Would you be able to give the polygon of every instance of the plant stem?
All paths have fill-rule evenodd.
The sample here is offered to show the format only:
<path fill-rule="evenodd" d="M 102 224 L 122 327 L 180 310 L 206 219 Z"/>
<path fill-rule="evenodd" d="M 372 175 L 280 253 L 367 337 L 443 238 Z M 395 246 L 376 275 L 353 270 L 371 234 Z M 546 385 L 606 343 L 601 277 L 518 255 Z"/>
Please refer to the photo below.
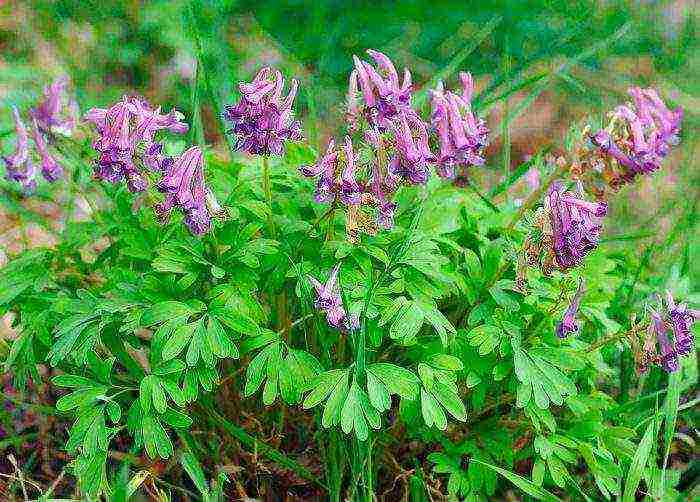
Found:
<path fill-rule="evenodd" d="M 272 198 L 272 186 L 270 164 L 268 155 L 264 155 L 262 158 L 262 185 L 268 208 L 268 224 L 271 237 L 276 238 L 276 232 L 273 219 Z"/>

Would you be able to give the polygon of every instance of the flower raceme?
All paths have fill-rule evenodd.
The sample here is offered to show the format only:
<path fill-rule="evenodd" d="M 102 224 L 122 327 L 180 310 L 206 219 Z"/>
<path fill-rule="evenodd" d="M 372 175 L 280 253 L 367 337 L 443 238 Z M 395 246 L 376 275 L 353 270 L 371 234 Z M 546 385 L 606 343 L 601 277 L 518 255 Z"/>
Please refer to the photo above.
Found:
<path fill-rule="evenodd" d="M 49 85 L 44 88 L 44 96 L 42 101 L 35 107 L 30 109 L 30 115 L 42 133 L 57 133 L 69 136 L 76 127 L 79 115 L 79 111 L 75 100 L 68 97 L 67 89 L 68 83 L 68 78 L 64 76 L 56 79 Z"/>
<path fill-rule="evenodd" d="M 651 364 L 659 365 L 663 370 L 669 373 L 677 371 L 679 364 L 679 357 L 691 355 L 694 349 L 694 340 L 692 329 L 694 322 L 700 318 L 700 311 L 691 309 L 685 304 L 676 304 L 671 293 L 666 291 L 666 305 L 659 296 L 660 309 L 650 309 L 650 322 L 644 340 L 643 347 L 639 346 L 637 335 L 633 333 L 631 339 L 637 363 L 637 370 L 640 374 L 648 371 Z"/>
<path fill-rule="evenodd" d="M 273 72 L 270 67 L 262 68 L 250 83 L 239 82 L 241 97 L 239 102 L 233 105 L 227 105 L 222 117 L 233 125 L 228 132 L 236 136 L 235 146 L 239 150 L 254 155 L 283 155 L 285 142 L 290 140 L 297 141 L 302 139 L 301 123 L 294 118 L 293 104 L 298 88 L 298 81 L 292 78 L 288 94 L 283 98 L 285 80 L 280 71 Z"/>
<path fill-rule="evenodd" d="M 184 214 L 184 223 L 194 235 L 203 235 L 211 229 L 211 213 L 217 214 L 221 209 L 213 194 L 204 184 L 204 159 L 201 147 L 193 146 L 184 152 L 173 162 L 168 166 L 162 178 L 157 184 L 157 189 L 165 194 L 165 200 L 154 207 L 160 221 L 167 222 L 174 207 L 181 209 Z"/>
<path fill-rule="evenodd" d="M 557 323 L 556 330 L 556 335 L 560 338 L 565 338 L 570 334 L 575 333 L 579 330 L 579 326 L 576 320 L 576 315 L 579 309 L 581 300 L 585 292 L 583 280 L 579 278 L 577 289 L 569 304 L 561 321 Z"/>
<path fill-rule="evenodd" d="M 487 138 L 489 131 L 484 120 L 477 117 L 471 109 L 471 101 L 474 88 L 471 73 L 460 72 L 460 80 L 462 84 L 462 91 L 461 95 L 445 90 L 443 82 L 439 82 L 436 90 L 431 91 L 432 99 L 431 123 L 437 134 L 440 153 L 436 160 L 437 164 L 437 174 L 446 179 L 455 179 L 455 168 L 460 167 L 465 171 L 470 166 L 478 166 L 483 165 L 485 161 L 483 151 L 488 143 Z M 466 175 L 463 171 L 462 176 Z"/>
<path fill-rule="evenodd" d="M 316 295 L 316 299 L 314 303 L 314 307 L 325 314 L 328 324 L 332 327 L 346 334 L 355 331 L 359 326 L 359 319 L 355 314 L 347 315 L 343 305 L 338 280 L 338 275 L 340 267 L 340 262 L 332 270 L 328 279 L 325 284 L 320 282 L 314 277 L 309 275 L 308 279 L 315 291 Z"/>
<path fill-rule="evenodd" d="M 54 182 L 63 175 L 63 169 L 50 152 L 49 145 L 53 143 L 54 134 L 71 135 L 76 125 L 78 118 L 77 103 L 73 100 L 68 98 L 66 90 L 68 82 L 67 76 L 55 79 L 53 83 L 45 87 L 43 99 L 34 107 L 30 108 L 29 113 L 31 129 L 31 138 L 34 144 L 43 177 L 50 182 Z M 15 153 L 3 157 L 6 169 L 6 179 L 20 183 L 26 194 L 32 194 L 36 188 L 36 175 L 38 171 L 29 142 L 29 134 L 17 107 L 13 105 L 12 112 L 15 125 L 16 139 Z"/>
<path fill-rule="evenodd" d="M 597 146 L 601 153 L 621 168 L 621 172 L 615 172 L 609 175 L 613 187 L 632 182 L 638 175 L 649 174 L 659 169 L 663 160 L 668 154 L 671 147 L 679 143 L 680 127 L 684 111 L 679 107 L 674 110 L 669 109 L 654 89 L 633 87 L 628 91 L 634 101 L 618 107 L 612 114 L 612 119 L 606 128 L 598 130 L 591 138 L 592 143 Z"/>
<path fill-rule="evenodd" d="M 162 144 L 155 141 L 155 134 L 162 130 L 167 130 L 176 134 L 184 134 L 188 129 L 188 125 L 182 121 L 183 115 L 174 109 L 169 114 L 162 114 L 159 107 L 154 109 L 145 100 L 135 97 L 124 96 L 121 100 L 109 108 L 93 108 L 87 112 L 85 119 L 94 125 L 99 136 L 93 143 L 93 148 L 100 154 L 94 165 L 95 178 L 117 184 L 124 178 L 131 193 L 143 191 L 149 186 L 141 168 L 145 167 L 158 171 L 170 165 L 172 160 L 162 154 Z"/>
<path fill-rule="evenodd" d="M 597 247 L 602 227 L 601 220 L 607 213 L 607 205 L 604 201 L 598 202 L 592 202 L 584 200 L 582 188 L 579 184 L 576 192 L 567 191 L 562 180 L 552 182 L 547 194 L 546 201 L 551 227 L 552 248 L 554 259 L 559 268 L 564 271 L 580 265 L 585 255 Z"/>
<path fill-rule="evenodd" d="M 399 115 L 415 113 L 411 106 L 412 79 L 409 69 L 404 69 L 403 79 L 400 84 L 398 73 L 392 61 L 384 54 L 378 51 L 370 49 L 366 53 L 375 61 L 376 67 L 365 61 L 360 60 L 357 56 L 353 56 L 354 67 L 349 78 L 348 107 L 348 117 L 351 127 L 357 127 L 359 118 L 363 116 L 370 125 L 377 127 L 381 130 L 389 129 L 393 119 Z"/>

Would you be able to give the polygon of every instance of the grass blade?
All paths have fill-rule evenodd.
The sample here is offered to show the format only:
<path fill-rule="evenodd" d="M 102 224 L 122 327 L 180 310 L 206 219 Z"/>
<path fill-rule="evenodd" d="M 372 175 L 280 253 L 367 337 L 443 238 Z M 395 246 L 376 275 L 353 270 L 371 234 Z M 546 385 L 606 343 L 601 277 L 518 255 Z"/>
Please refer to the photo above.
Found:
<path fill-rule="evenodd" d="M 677 371 L 670 374 L 668 384 L 666 397 L 663 408 L 664 418 L 664 457 L 661 478 L 661 486 L 660 493 L 664 494 L 665 477 L 671 445 L 675 428 L 679 407 L 682 378 L 683 373 L 682 368 Z"/>
<path fill-rule="evenodd" d="M 473 458 L 469 462 L 475 462 L 484 466 L 498 473 L 524 492 L 537 500 L 552 501 L 559 501 L 560 499 L 546 490 L 540 487 L 523 477 L 510 471 L 488 463 L 477 460 Z"/>
<path fill-rule="evenodd" d="M 535 100 L 554 80 L 558 76 L 566 72 L 581 61 L 591 56 L 600 50 L 613 44 L 622 37 L 629 31 L 631 24 L 627 23 L 606 39 L 593 45 L 576 56 L 571 58 L 549 73 L 540 83 L 528 96 L 517 104 L 513 109 L 504 119 L 506 127 L 530 106 Z M 501 131 L 493 134 L 491 141 L 495 141 L 500 136 Z"/>
<path fill-rule="evenodd" d="M 415 94 L 413 101 L 416 108 L 420 109 L 427 99 L 429 90 L 435 88 L 438 82 L 448 77 L 453 74 L 473 51 L 485 40 L 488 35 L 492 33 L 502 20 L 502 16 L 494 16 L 484 27 L 475 34 L 471 43 L 458 52 L 446 66 L 435 74 L 431 79 L 420 91 Z"/>
<path fill-rule="evenodd" d="M 644 435 L 634 455 L 626 480 L 622 501 L 625 502 L 633 502 L 635 499 L 635 495 L 640 482 L 650 454 L 656 434 L 656 423 L 654 420 L 648 425 Z"/>

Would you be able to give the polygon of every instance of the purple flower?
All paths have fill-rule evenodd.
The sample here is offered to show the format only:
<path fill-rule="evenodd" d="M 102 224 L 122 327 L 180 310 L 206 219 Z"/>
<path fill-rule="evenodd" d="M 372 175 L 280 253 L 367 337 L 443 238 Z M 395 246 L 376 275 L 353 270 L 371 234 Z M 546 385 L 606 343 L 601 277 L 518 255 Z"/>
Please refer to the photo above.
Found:
<path fill-rule="evenodd" d="M 402 179 L 406 182 L 414 185 L 427 183 L 429 175 L 428 163 L 435 159 L 429 149 L 427 131 L 425 125 L 419 117 L 400 115 L 393 124 L 393 128 L 396 151 L 389 164 L 389 173 Z"/>
<path fill-rule="evenodd" d="M 623 169 L 618 182 L 631 183 L 637 175 L 649 174 L 659 169 L 663 160 L 667 155 L 671 147 L 678 144 L 683 111 L 680 107 L 671 112 L 654 89 L 644 89 L 633 87 L 628 90 L 634 101 L 618 107 L 615 112 L 613 120 L 608 128 L 597 131 L 591 138 L 592 143 L 599 148 L 601 152 L 615 160 Z M 621 124 L 621 131 L 616 142 L 611 134 L 617 123 Z"/>
<path fill-rule="evenodd" d="M 39 128 L 43 133 L 56 132 L 66 135 L 70 135 L 77 124 L 78 112 L 76 101 L 68 99 L 66 91 L 68 82 L 68 78 L 64 76 L 56 79 L 49 85 L 44 88 L 44 99 L 34 108 L 30 109 L 30 115 L 37 123 Z"/>
<path fill-rule="evenodd" d="M 353 56 L 354 69 L 350 76 L 348 99 L 348 111 L 351 123 L 355 122 L 361 111 L 361 106 L 357 95 L 358 86 L 362 94 L 365 116 L 370 124 L 385 129 L 389 127 L 391 120 L 401 113 L 414 114 L 410 104 L 412 87 L 411 75 L 408 69 L 404 70 L 403 81 L 399 83 L 399 77 L 395 67 L 389 58 L 383 53 L 371 49 L 366 52 L 374 61 L 377 67 L 359 59 L 357 56 Z"/>
<path fill-rule="evenodd" d="M 659 360 L 662 369 L 668 373 L 677 371 L 678 367 L 678 355 L 667 335 L 668 329 L 666 324 L 661 317 L 658 312 L 651 310 L 651 325 L 656 336 L 660 351 Z"/>
<path fill-rule="evenodd" d="M 489 131 L 484 121 L 476 116 L 471 109 L 471 100 L 473 93 L 473 80 L 470 73 L 460 72 L 460 78 L 463 88 L 461 96 L 449 91 L 444 90 L 443 82 L 439 82 L 437 89 L 431 92 L 432 96 L 432 107 L 431 122 L 437 134 L 440 151 L 437 161 L 438 165 L 437 170 L 438 175 L 447 179 L 452 179 L 456 176 L 455 167 L 460 165 L 465 171 L 469 166 L 478 165 L 483 165 L 485 161 L 483 152 L 488 143 L 487 138 Z"/>
<path fill-rule="evenodd" d="M 561 321 L 556 325 L 556 333 L 559 338 L 566 338 L 571 333 L 578 332 L 579 326 L 576 320 L 576 315 L 578 311 L 582 297 L 585 291 L 583 280 L 579 278 L 577 290 L 571 300 Z"/>
<path fill-rule="evenodd" d="M 156 212 L 162 221 L 167 221 L 170 212 L 176 205 L 182 210 L 185 216 L 184 222 L 194 235 L 203 235 L 211 229 L 211 219 L 210 210 L 215 213 L 220 212 L 221 208 L 214 196 L 204 185 L 204 176 L 203 171 L 204 159 L 201 147 L 193 146 L 184 152 L 172 165 L 157 184 L 158 190 L 166 194 L 165 200 L 156 206 Z"/>
<path fill-rule="evenodd" d="M 37 169 L 29 154 L 29 150 L 28 133 L 16 106 L 12 107 L 16 136 L 16 144 L 14 153 L 8 156 L 3 156 L 3 160 L 6 168 L 6 179 L 20 183 L 25 193 L 30 194 L 34 192 L 36 188 L 36 175 Z"/>
<path fill-rule="evenodd" d="M 47 147 L 45 139 L 39 129 L 36 119 L 33 119 L 33 123 L 32 136 L 41 160 L 41 169 L 43 177 L 50 182 L 54 182 L 63 175 L 63 169 L 58 163 L 50 154 Z"/>
<path fill-rule="evenodd" d="M 292 79 L 289 92 L 286 97 L 282 97 L 285 81 L 281 73 L 277 70 L 273 76 L 271 68 L 266 67 L 261 69 L 251 83 L 238 83 L 242 97 L 238 103 L 226 106 L 223 118 L 232 123 L 232 128 L 228 131 L 236 136 L 236 148 L 253 155 L 273 155 L 282 156 L 284 152 L 284 143 L 289 140 L 297 141 L 302 139 L 300 122 L 294 119 L 293 104 L 298 87 L 298 80 Z"/>
<path fill-rule="evenodd" d="M 602 228 L 601 219 L 607 212 L 607 204 L 603 202 L 594 203 L 584 200 L 580 184 L 577 193 L 567 192 L 562 181 L 558 180 L 552 183 L 547 194 L 547 203 L 549 210 L 553 241 L 553 249 L 556 262 L 563 271 L 579 265 L 586 254 L 597 247 L 600 234 Z"/>
<path fill-rule="evenodd" d="M 343 306 L 340 291 L 338 280 L 338 275 L 341 263 L 338 263 L 333 269 L 325 285 L 312 276 L 308 275 L 308 280 L 314 288 L 316 295 L 316 299 L 314 303 L 314 307 L 321 312 L 325 313 L 328 324 L 344 333 L 352 332 L 359 327 L 359 320 L 357 316 L 353 315 L 348 316 Z"/>
<path fill-rule="evenodd" d="M 96 178 L 116 184 L 126 177 L 128 189 L 134 193 L 147 189 L 147 181 L 137 166 L 141 164 L 152 170 L 161 171 L 172 165 L 172 159 L 162 154 L 162 144 L 155 142 L 155 136 L 159 131 L 166 130 L 178 134 L 184 134 L 189 128 L 182 120 L 182 114 L 175 110 L 167 114 L 162 114 L 159 107 L 154 109 L 144 100 L 139 98 L 124 96 L 121 101 L 109 108 L 93 108 L 87 112 L 85 119 L 96 127 L 99 136 L 93 143 L 93 147 L 99 154 L 94 167 Z"/>
<path fill-rule="evenodd" d="M 688 355 L 692 352 L 694 345 L 694 337 L 691 331 L 693 325 L 696 319 L 700 318 L 700 312 L 688 308 L 686 304 L 676 304 L 670 291 L 667 291 L 667 304 L 670 322 L 676 348 L 678 355 Z"/>

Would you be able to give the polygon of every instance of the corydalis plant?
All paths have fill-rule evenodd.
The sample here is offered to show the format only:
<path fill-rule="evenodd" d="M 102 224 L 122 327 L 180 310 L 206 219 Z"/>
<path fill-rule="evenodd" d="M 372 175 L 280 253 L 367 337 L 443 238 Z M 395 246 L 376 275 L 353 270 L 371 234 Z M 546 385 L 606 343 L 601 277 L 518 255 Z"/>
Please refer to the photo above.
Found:
<path fill-rule="evenodd" d="M 597 247 L 602 227 L 602 219 L 607 213 L 607 205 L 606 201 L 592 202 L 585 199 L 581 182 L 577 183 L 576 191 L 567 190 L 563 181 L 557 179 L 549 187 L 543 207 L 536 213 L 532 230 L 525 243 L 525 252 L 530 266 L 539 266 L 546 275 L 550 274 L 555 268 L 564 271 L 579 266 L 587 254 Z"/>
<path fill-rule="evenodd" d="M 178 207 L 184 214 L 184 223 L 194 235 L 203 235 L 211 229 L 211 213 L 217 214 L 222 210 L 212 192 L 205 186 L 204 173 L 204 159 L 201 147 L 193 146 L 184 152 L 171 164 L 166 168 L 162 178 L 157 182 L 157 189 L 165 194 L 165 200 L 155 206 L 155 210 L 161 222 L 168 222 L 172 208 Z"/>
<path fill-rule="evenodd" d="M 309 275 L 308 279 L 315 291 L 316 295 L 316 299 L 314 303 L 314 307 L 321 312 L 325 314 L 328 325 L 344 333 L 349 333 L 355 331 L 359 326 L 359 320 L 358 316 L 354 314 L 348 315 L 343 305 L 341 296 L 338 276 L 341 264 L 337 264 L 332 270 L 325 284 L 320 282 L 314 277 Z"/>
<path fill-rule="evenodd" d="M 346 227 L 349 240 L 357 243 L 361 231 L 373 236 L 380 228 L 389 229 L 393 227 L 396 204 L 391 199 L 401 185 L 425 185 L 436 162 L 435 170 L 438 176 L 449 179 L 455 177 L 455 167 L 483 164 L 483 149 L 488 131 L 484 123 L 473 114 L 469 103 L 473 89 L 472 77 L 465 72 L 460 75 L 463 85 L 461 96 L 445 91 L 441 83 L 433 95 L 433 127 L 426 123 L 411 105 L 411 78 L 409 69 L 405 69 L 402 83 L 394 65 L 386 55 L 369 49 L 368 54 L 376 62 L 376 67 L 354 56 L 354 68 L 350 76 L 347 102 L 349 130 L 361 136 L 361 141 L 354 141 L 346 136 L 343 152 L 336 151 L 336 141 L 331 139 L 325 152 L 314 165 L 300 166 L 300 174 L 310 178 L 317 178 L 314 200 L 320 203 L 342 204 L 346 209 Z M 441 151 L 437 158 L 431 151 L 431 135 L 436 132 Z"/>
<path fill-rule="evenodd" d="M 155 171 L 163 170 L 172 164 L 172 159 L 162 154 L 162 143 L 156 142 L 155 137 L 159 131 L 166 130 L 176 134 L 184 134 L 188 129 L 188 125 L 182 120 L 184 116 L 174 109 L 169 114 L 162 114 L 159 107 L 154 109 L 145 100 L 135 97 L 124 96 L 121 100 L 109 108 L 93 108 L 87 112 L 85 119 L 94 125 L 99 136 L 93 143 L 93 147 L 99 154 L 94 166 L 95 178 L 117 184 L 125 178 L 130 192 L 142 192 L 148 187 L 148 181 L 143 172 L 146 168 Z"/>
<path fill-rule="evenodd" d="M 432 99 L 432 106 L 431 123 L 437 134 L 440 153 L 437 157 L 437 174 L 444 178 L 453 179 L 456 175 L 456 168 L 461 167 L 460 177 L 466 176 L 466 169 L 471 166 L 479 166 L 484 164 L 484 150 L 488 143 L 487 139 L 489 131 L 484 120 L 476 116 L 471 109 L 471 101 L 474 88 L 473 79 L 470 73 L 460 72 L 460 79 L 462 86 L 462 91 L 460 95 L 444 89 L 444 83 L 440 80 L 436 90 L 431 91 Z"/>
<path fill-rule="evenodd" d="M 228 132 L 236 137 L 235 145 L 238 150 L 254 155 L 284 155 L 284 143 L 290 140 L 297 141 L 302 139 L 301 126 L 300 122 L 294 118 L 293 104 L 298 88 L 298 80 L 292 79 L 288 94 L 283 98 L 285 80 L 280 71 L 273 72 L 271 68 L 265 67 L 259 71 L 251 83 L 240 82 L 238 86 L 242 97 L 238 103 L 226 106 L 222 117 L 233 125 Z"/>
<path fill-rule="evenodd" d="M 618 107 L 611 115 L 611 120 L 605 128 L 597 131 L 591 138 L 594 145 L 598 147 L 602 156 L 598 165 L 603 171 L 613 187 L 632 182 L 638 175 L 649 174 L 659 169 L 663 160 L 668 154 L 672 146 L 678 145 L 683 110 L 679 107 L 671 111 L 659 96 L 657 91 L 651 88 L 644 89 L 632 86 L 629 91 L 633 101 Z"/>
<path fill-rule="evenodd" d="M 7 179 L 19 183 L 26 194 L 32 194 L 36 188 L 37 160 L 43 177 L 50 182 L 54 182 L 63 175 L 63 168 L 55 159 L 49 148 L 54 142 L 54 134 L 71 135 L 76 125 L 78 114 L 77 105 L 74 100 L 69 99 L 66 90 L 68 80 L 65 76 L 57 79 L 50 85 L 45 87 L 43 99 L 34 107 L 30 108 L 29 112 L 31 128 L 31 138 L 35 147 L 34 151 L 30 147 L 28 131 L 17 107 L 12 107 L 13 120 L 15 124 L 16 140 L 14 153 L 2 157 L 5 164 Z"/>
<path fill-rule="evenodd" d="M 637 372 L 641 374 L 647 372 L 651 365 L 658 365 L 665 371 L 669 373 L 677 371 L 680 357 L 692 355 L 694 348 L 694 337 L 692 333 L 693 324 L 700 318 L 700 311 L 691 309 L 684 303 L 676 304 L 670 291 L 667 290 L 665 306 L 660 294 L 658 297 L 659 309 L 649 308 L 649 326 L 641 340 L 636 330 L 632 330 L 629 337 L 635 357 Z"/>

